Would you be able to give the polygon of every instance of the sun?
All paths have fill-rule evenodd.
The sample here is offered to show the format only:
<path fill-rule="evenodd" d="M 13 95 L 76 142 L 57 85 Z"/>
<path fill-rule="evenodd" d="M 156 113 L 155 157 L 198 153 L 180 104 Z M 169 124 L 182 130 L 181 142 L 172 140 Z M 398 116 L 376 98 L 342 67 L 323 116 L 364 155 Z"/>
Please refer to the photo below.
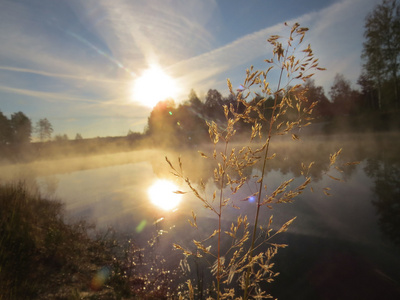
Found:
<path fill-rule="evenodd" d="M 176 81 L 170 76 L 160 67 L 156 65 L 152 65 L 152 66 L 143 72 L 141 76 L 136 79 L 133 83 L 132 92 L 132 100 L 141 104 L 148 107 L 152 108 L 160 101 L 166 100 L 168 98 L 175 98 L 178 93 L 178 87 Z"/>
<path fill-rule="evenodd" d="M 159 208 L 167 211 L 176 208 L 179 204 L 182 198 L 182 194 L 175 193 L 179 188 L 172 182 L 168 180 L 157 180 L 148 190 L 148 195 L 152 203 Z"/>

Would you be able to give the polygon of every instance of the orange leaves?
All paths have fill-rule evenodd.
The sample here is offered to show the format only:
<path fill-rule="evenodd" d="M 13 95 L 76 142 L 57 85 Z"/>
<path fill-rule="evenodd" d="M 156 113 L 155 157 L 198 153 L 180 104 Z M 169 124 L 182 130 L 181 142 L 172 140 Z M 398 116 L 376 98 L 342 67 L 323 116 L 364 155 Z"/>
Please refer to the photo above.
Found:
<path fill-rule="evenodd" d="M 280 59 L 284 57 L 284 50 L 281 43 L 276 43 L 276 45 L 273 51 L 274 55 L 277 55 L 278 59 L 279 62 L 280 60 Z"/>
<path fill-rule="evenodd" d="M 315 59 L 310 43 L 303 49 L 299 48 L 302 43 L 308 28 L 302 27 L 296 22 L 291 29 L 289 38 L 287 40 L 287 44 L 285 45 L 280 41 L 283 37 L 276 35 L 271 36 L 268 41 L 273 47 L 273 57 L 277 59 L 277 65 L 282 71 L 286 71 L 286 76 L 289 80 L 298 79 L 305 82 L 315 74 L 314 72 L 308 73 L 313 70 L 324 71 L 325 69 L 318 66 L 318 59 Z M 270 64 L 274 64 L 276 62 L 272 59 L 265 59 L 264 61 Z M 297 53 L 302 53 L 302 57 Z M 296 59 L 297 55 L 301 58 Z M 284 24 L 288 27 L 287 23 Z"/>
<path fill-rule="evenodd" d="M 289 229 L 288 228 L 293 222 L 296 218 L 295 216 L 294 218 L 293 218 L 285 223 L 276 233 L 277 234 L 282 233 L 280 232 L 285 232 Z"/>
<path fill-rule="evenodd" d="M 200 151 L 197 152 L 202 156 L 200 157 L 207 158 L 208 158 L 208 156 L 202 152 Z"/>
<path fill-rule="evenodd" d="M 193 223 L 189 218 L 188 220 L 189 224 L 193 227 L 198 228 L 197 224 L 197 220 L 196 215 L 193 211 L 192 209 L 192 215 Z"/>
<path fill-rule="evenodd" d="M 342 150 L 342 148 L 340 149 L 336 152 L 335 153 L 330 155 L 330 162 L 329 167 L 330 167 L 334 164 L 335 164 L 337 158 L 340 154 Z"/>
<path fill-rule="evenodd" d="M 343 182 L 343 180 L 339 178 L 329 175 L 328 176 L 328 177 L 334 180 L 338 181 Z"/>

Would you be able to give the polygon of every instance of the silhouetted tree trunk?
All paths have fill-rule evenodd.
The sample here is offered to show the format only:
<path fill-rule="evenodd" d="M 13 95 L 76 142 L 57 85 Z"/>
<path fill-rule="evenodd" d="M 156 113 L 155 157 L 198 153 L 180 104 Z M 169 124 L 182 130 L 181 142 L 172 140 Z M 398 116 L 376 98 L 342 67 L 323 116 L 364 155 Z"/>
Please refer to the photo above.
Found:
<path fill-rule="evenodd" d="M 389 102 L 394 102 L 395 107 L 399 108 L 398 78 L 400 51 L 400 6 L 397 0 L 384 0 L 381 4 L 376 7 L 372 13 L 368 15 L 366 19 L 364 36 L 366 40 L 363 45 L 364 47 L 362 57 L 365 61 L 363 68 L 369 77 L 373 79 L 377 86 L 378 92 L 378 99 L 379 107 L 382 108 L 382 87 L 384 82 L 393 82 L 393 99 L 389 99 Z"/>

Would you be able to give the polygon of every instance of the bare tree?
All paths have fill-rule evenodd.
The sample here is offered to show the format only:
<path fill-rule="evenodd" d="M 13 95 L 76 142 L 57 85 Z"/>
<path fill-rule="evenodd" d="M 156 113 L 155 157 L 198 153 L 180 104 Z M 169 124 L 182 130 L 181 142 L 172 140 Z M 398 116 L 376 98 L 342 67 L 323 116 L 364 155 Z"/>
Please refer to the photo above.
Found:
<path fill-rule="evenodd" d="M 41 142 L 51 140 L 51 137 L 53 130 L 51 123 L 49 122 L 47 118 L 43 118 L 45 119 L 40 119 L 36 124 L 35 130 Z"/>

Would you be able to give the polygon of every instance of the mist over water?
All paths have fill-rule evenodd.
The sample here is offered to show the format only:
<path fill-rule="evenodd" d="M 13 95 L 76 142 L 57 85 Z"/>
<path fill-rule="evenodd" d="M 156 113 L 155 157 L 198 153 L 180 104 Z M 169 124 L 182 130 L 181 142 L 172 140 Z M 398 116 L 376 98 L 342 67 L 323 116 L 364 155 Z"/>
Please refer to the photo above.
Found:
<path fill-rule="evenodd" d="M 201 178 L 207 185 L 207 192 L 209 197 L 216 188 L 213 182 L 213 161 L 209 159 L 202 159 L 195 148 L 175 152 L 171 150 L 150 149 L 119 153 L 90 156 L 82 158 L 76 157 L 36 161 L 25 164 L 3 165 L 1 179 L 7 181 L 20 180 L 33 187 L 37 187 L 42 195 L 56 198 L 63 202 L 70 218 L 84 218 L 95 222 L 100 228 L 111 226 L 129 231 L 144 219 L 150 224 L 155 211 L 161 215 L 190 214 L 192 209 L 200 208 L 199 215 L 205 218 L 209 217 L 207 211 L 202 209 L 200 204 L 191 193 L 184 194 L 182 203 L 174 213 L 164 212 L 150 203 L 147 190 L 156 179 L 168 179 L 178 184 L 184 192 L 189 189 L 174 178 L 168 165 L 165 161 L 165 155 L 174 163 L 181 155 L 185 174 L 195 183 L 199 184 Z M 317 220 L 329 228 L 333 228 L 350 238 L 352 229 L 348 226 L 355 218 L 359 219 L 369 233 L 378 238 L 376 209 L 373 204 L 374 200 L 374 178 L 372 168 L 381 165 L 394 167 L 398 164 L 396 134 L 369 135 L 317 136 L 294 143 L 285 139 L 275 141 L 272 145 L 271 153 L 276 153 L 276 158 L 268 162 L 266 183 L 269 191 L 273 191 L 282 181 L 295 178 L 292 187 L 302 183 L 301 163 L 308 165 L 311 161 L 316 162 L 311 170 L 314 192 L 307 191 L 292 204 L 276 205 L 273 210 L 265 209 L 267 215 L 272 213 L 281 222 L 294 216 L 298 216 L 297 223 L 291 230 L 305 234 L 317 234 L 315 224 Z M 261 166 L 256 164 L 249 174 L 245 174 L 249 179 L 245 187 L 232 197 L 235 205 L 241 207 L 240 214 L 247 214 L 251 222 L 254 203 L 243 199 L 255 192 L 254 175 L 260 174 Z M 337 177 L 344 176 L 346 183 L 334 181 L 324 174 L 328 171 L 329 155 L 341 148 L 345 149 L 340 158 L 341 162 L 354 161 L 362 161 L 360 165 L 347 168 L 343 173 L 329 173 Z M 238 211 L 232 208 L 227 208 L 226 215 L 236 218 Z M 321 192 L 323 187 L 330 187 L 332 196 L 328 197 Z M 211 153 L 212 149 L 208 145 L 201 149 L 206 153 Z M 225 193 L 229 196 L 227 187 Z"/>
<path fill-rule="evenodd" d="M 361 256 L 375 267 L 393 280 L 400 280 L 399 263 L 388 263 L 398 253 L 400 228 L 397 220 L 400 204 L 399 192 L 400 180 L 399 135 L 395 133 L 381 134 L 354 134 L 323 136 L 311 136 L 296 142 L 278 138 L 272 143 L 271 154 L 276 152 L 276 158 L 269 161 L 265 183 L 270 193 L 284 181 L 293 178 L 292 187 L 298 186 L 305 180 L 301 175 L 301 161 L 306 165 L 315 162 L 311 170 L 313 192 L 308 189 L 290 204 L 275 204 L 272 209 L 262 207 L 261 226 L 267 225 L 270 215 L 274 214 L 274 228 L 278 229 L 281 225 L 293 217 L 297 217 L 287 233 L 278 238 L 277 242 L 289 243 L 289 250 L 282 250 L 282 255 L 277 257 L 277 265 L 287 269 L 290 261 L 304 258 L 308 262 L 316 262 L 329 251 L 335 251 L 339 244 L 344 253 L 357 257 Z M 211 198 L 216 187 L 213 181 L 213 159 L 202 159 L 196 150 L 209 154 L 214 150 L 209 146 L 178 151 L 155 149 L 145 149 L 128 152 L 90 156 L 82 158 L 74 157 L 12 165 L 2 165 L 2 180 L 22 180 L 33 188 L 37 188 L 43 196 L 60 200 L 65 204 L 66 217 L 72 221 L 82 219 L 95 223 L 98 229 L 104 230 L 110 226 L 122 233 L 130 235 L 137 244 L 146 243 L 156 231 L 162 229 L 167 233 L 158 239 L 160 251 L 170 251 L 173 243 L 188 244 L 202 232 L 215 230 L 217 220 L 190 192 L 183 195 L 181 203 L 174 211 L 164 211 L 151 203 L 147 190 L 158 179 L 168 179 L 178 185 L 180 190 L 188 192 L 188 188 L 173 176 L 165 159 L 165 155 L 175 164 L 181 155 L 184 173 L 197 185 L 202 179 L 206 186 L 207 197 Z M 224 212 L 224 227 L 229 228 L 239 214 L 248 216 L 251 225 L 254 216 L 255 202 L 242 200 L 256 191 L 254 175 L 260 175 L 261 166 L 256 163 L 246 176 L 250 179 L 236 195 L 230 195 L 229 188 L 224 189 L 226 193 L 241 210 L 228 206 Z M 329 154 L 344 148 L 338 162 L 361 161 L 359 165 L 347 166 L 342 173 L 338 171 L 329 172 L 331 176 L 343 178 L 345 183 L 331 179 L 326 173 L 329 168 Z M 192 230 L 187 221 L 193 209 L 197 214 L 199 230 Z M 286 272 L 294 276 L 300 271 L 300 267 Z M 330 197 L 323 193 L 323 187 L 329 187 Z M 289 275 L 284 275 L 282 281 L 294 279 Z M 310 250 L 309 254 L 304 253 L 304 247 Z M 316 256 L 315 247 L 321 250 Z"/>

